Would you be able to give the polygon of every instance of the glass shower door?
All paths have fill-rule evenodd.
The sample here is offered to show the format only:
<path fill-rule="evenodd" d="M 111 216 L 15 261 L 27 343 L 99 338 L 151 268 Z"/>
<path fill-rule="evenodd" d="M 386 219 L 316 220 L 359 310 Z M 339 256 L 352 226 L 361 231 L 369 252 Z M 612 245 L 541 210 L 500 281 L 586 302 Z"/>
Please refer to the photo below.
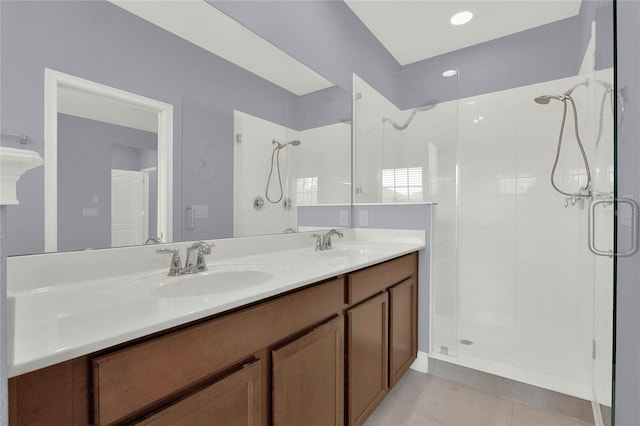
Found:
<path fill-rule="evenodd" d="M 614 48 L 613 25 L 613 2 L 600 2 L 592 27 L 592 40 L 595 41 L 593 70 L 590 76 L 591 83 L 589 89 L 591 110 L 590 117 L 592 123 L 590 136 L 595 142 L 591 147 L 592 170 L 593 178 L 592 188 L 593 196 L 589 207 L 588 240 L 589 249 L 593 257 L 593 336 L 591 352 L 594 414 L 601 417 L 596 420 L 596 424 L 611 425 L 614 330 L 614 259 L 612 255 L 616 250 L 614 236 L 616 211 L 623 211 L 630 206 L 624 200 L 620 203 L 614 203 L 615 197 L 615 133 L 616 121 L 615 108 L 618 101 L 614 85 L 613 52 Z"/>

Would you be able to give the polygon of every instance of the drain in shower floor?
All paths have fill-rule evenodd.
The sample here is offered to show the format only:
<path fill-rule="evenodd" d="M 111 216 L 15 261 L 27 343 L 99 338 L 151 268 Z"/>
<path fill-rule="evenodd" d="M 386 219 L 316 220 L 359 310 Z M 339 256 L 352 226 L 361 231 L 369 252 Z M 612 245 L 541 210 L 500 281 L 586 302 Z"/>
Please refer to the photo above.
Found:
<path fill-rule="evenodd" d="M 472 345 L 475 343 L 472 341 L 467 339 L 464 339 L 460 340 L 460 343 L 464 345 Z"/>

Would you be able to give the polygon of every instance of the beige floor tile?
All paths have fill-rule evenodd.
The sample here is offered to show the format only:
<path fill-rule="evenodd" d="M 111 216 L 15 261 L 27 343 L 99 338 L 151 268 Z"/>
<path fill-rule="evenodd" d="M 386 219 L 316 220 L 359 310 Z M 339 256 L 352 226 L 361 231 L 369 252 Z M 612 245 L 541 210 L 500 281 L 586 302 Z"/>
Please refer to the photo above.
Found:
<path fill-rule="evenodd" d="M 555 413 L 541 410 L 525 404 L 515 403 L 513 415 L 513 426 L 593 426 L 593 423 L 589 423 L 581 420 Z"/>
<path fill-rule="evenodd" d="M 443 424 L 431 419 L 419 415 L 414 413 L 407 420 L 404 424 L 404 426 L 444 426 Z"/>
<path fill-rule="evenodd" d="M 384 400 L 378 407 L 369 417 L 364 424 L 366 426 L 402 426 L 409 417 L 411 410 L 394 404 L 388 400 Z"/>
<path fill-rule="evenodd" d="M 415 414 L 435 420 L 443 424 L 453 426 L 510 426 L 511 424 L 514 403 L 509 400 L 497 397 L 490 393 L 481 392 L 460 384 L 436 377 L 432 377 L 428 382 L 414 410 Z"/>
<path fill-rule="evenodd" d="M 416 372 L 409 370 L 403 377 L 394 387 L 386 398 L 395 405 L 401 406 L 411 410 L 414 408 L 425 388 L 428 380 L 428 375 L 423 373 Z"/>

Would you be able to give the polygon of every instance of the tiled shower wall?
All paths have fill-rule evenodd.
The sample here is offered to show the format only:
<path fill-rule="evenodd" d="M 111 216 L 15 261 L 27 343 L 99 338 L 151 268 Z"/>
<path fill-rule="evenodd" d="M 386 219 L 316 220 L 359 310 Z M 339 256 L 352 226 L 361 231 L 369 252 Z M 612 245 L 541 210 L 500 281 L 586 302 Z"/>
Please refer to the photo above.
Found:
<path fill-rule="evenodd" d="M 532 102 L 540 94 L 560 94 L 583 78 L 569 78 L 460 100 L 460 141 L 459 294 L 460 320 L 519 329 L 523 331 L 573 338 L 578 335 L 578 322 L 590 329 L 592 321 L 579 311 L 579 303 L 590 299 L 592 277 L 583 274 L 592 264 L 586 242 L 587 222 L 587 204 L 582 210 L 577 204 L 565 206 L 565 197 L 555 192 L 550 183 L 550 175 L 555 155 L 563 106 L 557 101 L 544 106 Z M 586 183 L 586 173 L 572 132 L 573 120 L 568 120 L 564 136 L 563 149 L 556 173 L 558 185 L 568 192 L 575 192 Z M 580 130 L 587 152 L 594 152 L 589 105 L 589 90 L 578 90 L 574 94 L 581 118 Z"/>
<path fill-rule="evenodd" d="M 456 355 L 458 333 L 466 323 L 494 328 L 497 340 L 502 329 L 530 336 L 532 344 L 552 347 L 557 340 L 576 346 L 585 374 L 591 374 L 591 341 L 594 336 L 602 342 L 602 380 L 611 377 L 606 358 L 610 359 L 610 316 L 611 262 L 605 258 L 595 258 L 587 249 L 587 202 L 582 209 L 554 191 L 550 183 L 550 174 L 555 155 L 562 114 L 562 103 L 554 101 L 547 105 L 539 105 L 532 100 L 542 94 L 561 94 L 575 84 L 590 78 L 591 85 L 575 89 L 574 96 L 578 108 L 580 133 L 591 165 L 595 191 L 606 193 L 612 191 L 612 110 L 608 99 L 603 110 L 603 135 L 596 150 L 600 106 L 606 87 L 593 81 L 611 81 L 611 69 L 595 75 L 581 76 L 542 83 L 439 104 L 435 109 L 417 114 L 409 127 L 401 133 L 382 121 L 384 115 L 402 124 L 411 111 L 401 111 L 357 77 L 354 84 L 361 97 L 356 104 L 356 202 L 382 202 L 381 170 L 390 168 L 423 167 L 423 199 L 439 203 L 434 209 L 432 292 L 432 351 L 446 347 L 450 355 Z M 569 193 L 586 183 L 586 174 L 573 133 L 573 121 L 569 110 L 556 182 Z M 604 209 L 596 216 L 600 245 L 610 244 L 611 218 Z"/>

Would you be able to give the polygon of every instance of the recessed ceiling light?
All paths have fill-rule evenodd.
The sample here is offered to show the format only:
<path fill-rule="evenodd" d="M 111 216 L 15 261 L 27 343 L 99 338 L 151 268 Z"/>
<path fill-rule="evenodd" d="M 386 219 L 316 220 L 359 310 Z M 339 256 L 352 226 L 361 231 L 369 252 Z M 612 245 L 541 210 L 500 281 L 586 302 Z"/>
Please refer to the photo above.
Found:
<path fill-rule="evenodd" d="M 451 77 L 456 75 L 457 73 L 457 71 L 453 69 L 451 69 L 443 72 L 442 75 L 444 77 Z"/>
<path fill-rule="evenodd" d="M 462 25 L 468 23 L 473 17 L 473 13 L 469 11 L 463 11 L 453 15 L 450 20 L 451 25 Z"/>

